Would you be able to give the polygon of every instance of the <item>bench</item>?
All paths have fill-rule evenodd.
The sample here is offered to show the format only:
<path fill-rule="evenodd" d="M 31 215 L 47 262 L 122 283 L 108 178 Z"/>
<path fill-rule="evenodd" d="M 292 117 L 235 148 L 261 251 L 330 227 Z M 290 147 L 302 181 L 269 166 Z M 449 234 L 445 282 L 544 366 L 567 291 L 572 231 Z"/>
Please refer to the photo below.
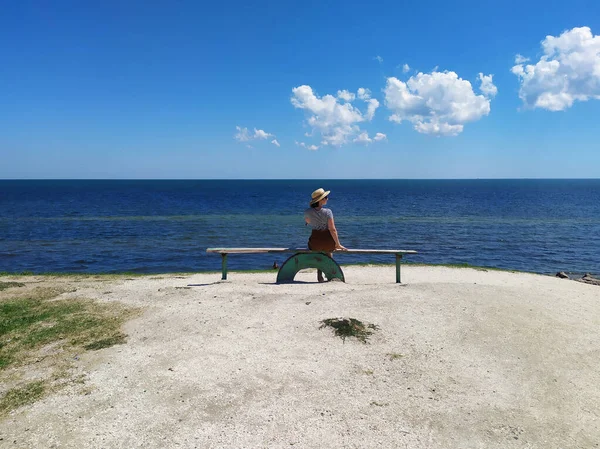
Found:
<path fill-rule="evenodd" d="M 345 282 L 345 278 L 343 272 L 337 262 L 323 252 L 299 248 L 208 248 L 206 253 L 220 254 L 222 257 L 222 280 L 227 280 L 227 258 L 228 254 L 249 254 L 272 253 L 295 253 L 283 263 L 279 269 L 277 277 L 277 283 L 281 283 L 292 282 L 295 276 L 301 269 L 308 268 L 315 268 L 322 271 L 329 281 L 335 278 Z M 365 249 L 350 249 L 346 251 L 335 251 L 335 255 L 352 254 L 394 254 L 396 263 L 396 283 L 401 283 L 400 265 L 403 255 L 408 254 L 417 254 L 417 251 L 411 250 L 387 250 Z"/>

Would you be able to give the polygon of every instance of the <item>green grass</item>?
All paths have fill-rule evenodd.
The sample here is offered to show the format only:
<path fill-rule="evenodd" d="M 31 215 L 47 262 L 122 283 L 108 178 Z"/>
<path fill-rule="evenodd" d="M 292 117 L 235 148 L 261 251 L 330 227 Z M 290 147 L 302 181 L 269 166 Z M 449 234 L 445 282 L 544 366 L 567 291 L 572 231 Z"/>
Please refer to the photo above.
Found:
<path fill-rule="evenodd" d="M 126 337 L 123 333 L 118 333 L 110 337 L 101 339 L 85 345 L 83 347 L 87 350 L 97 350 L 113 346 L 119 344 L 124 344 L 126 341 Z"/>
<path fill-rule="evenodd" d="M 354 318 L 329 318 L 321 321 L 321 326 L 318 328 L 330 327 L 334 329 L 334 334 L 340 337 L 345 342 L 346 337 L 354 337 L 363 343 L 367 343 L 368 338 L 372 335 L 374 330 L 379 330 L 378 326 L 374 324 L 364 323 Z"/>
<path fill-rule="evenodd" d="M 0 417 L 17 408 L 34 402 L 43 397 L 46 389 L 45 381 L 37 381 L 29 383 L 24 386 L 11 389 L 0 399 Z"/>
<path fill-rule="evenodd" d="M 5 290 L 0 297 L 0 383 L 14 381 L 16 372 L 17 385 L 0 398 L 0 416 L 8 411 L 42 396 L 68 377 L 68 371 L 64 365 L 64 360 L 71 360 L 73 356 L 86 350 L 96 350 L 125 343 L 126 337 L 120 330 L 124 321 L 133 315 L 134 311 L 115 304 L 102 304 L 86 299 L 57 299 L 64 289 L 38 287 L 27 291 L 15 290 Z M 25 374 L 29 368 L 35 369 L 40 359 L 51 366 L 46 378 L 35 384 L 18 385 L 21 377 L 26 378 Z M 43 348 L 45 354 L 40 358 L 40 352 Z"/>
<path fill-rule="evenodd" d="M 0 281 L 0 292 L 9 288 L 19 287 L 23 287 L 26 285 L 25 284 L 18 282 L 4 282 Z"/>
<path fill-rule="evenodd" d="M 145 273 L 129 272 L 125 271 L 116 273 L 90 273 L 68 272 L 43 272 L 35 273 L 30 271 L 18 272 L 0 272 L 0 277 L 13 277 L 17 276 L 21 277 L 38 276 L 44 277 L 73 278 L 89 279 L 99 277 L 111 279 L 117 279 L 125 276 L 130 277 L 138 277 L 140 278 L 150 276 L 154 277 L 167 275 L 170 276 L 184 276 L 202 273 L 221 273 L 221 269 L 215 270 L 192 272 L 171 272 L 149 273 Z"/>
<path fill-rule="evenodd" d="M 105 308 L 86 300 L 68 300 L 50 301 L 46 298 L 41 297 L 23 297 L 0 301 L 0 370 L 6 368 L 12 363 L 20 361 L 26 352 L 63 339 L 66 344 L 73 346 L 81 345 L 89 342 L 112 337 L 119 334 L 120 320 L 110 317 Z"/>

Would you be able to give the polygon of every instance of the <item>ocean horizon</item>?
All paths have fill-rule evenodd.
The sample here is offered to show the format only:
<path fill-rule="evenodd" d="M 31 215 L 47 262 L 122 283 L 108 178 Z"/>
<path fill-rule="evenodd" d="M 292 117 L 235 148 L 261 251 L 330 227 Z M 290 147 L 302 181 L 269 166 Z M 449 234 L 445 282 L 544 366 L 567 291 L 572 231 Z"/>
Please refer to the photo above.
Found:
<path fill-rule="evenodd" d="M 303 215 L 312 191 L 320 187 L 332 191 L 328 207 L 332 208 L 342 244 L 350 248 L 391 249 L 414 249 L 420 254 L 406 257 L 406 262 L 438 264 L 462 264 L 549 274 L 563 271 L 574 274 L 600 274 L 600 178 L 490 178 L 486 179 L 206 179 L 38 179 L 0 180 L 0 271 L 12 273 L 24 272 L 105 273 L 127 272 L 148 273 L 220 270 L 220 257 L 205 253 L 209 247 L 305 247 L 310 230 L 304 226 Z M 230 255 L 229 269 L 266 269 L 285 260 L 286 255 Z M 393 263 L 392 257 L 373 255 L 341 255 L 334 255 L 339 263 Z"/>

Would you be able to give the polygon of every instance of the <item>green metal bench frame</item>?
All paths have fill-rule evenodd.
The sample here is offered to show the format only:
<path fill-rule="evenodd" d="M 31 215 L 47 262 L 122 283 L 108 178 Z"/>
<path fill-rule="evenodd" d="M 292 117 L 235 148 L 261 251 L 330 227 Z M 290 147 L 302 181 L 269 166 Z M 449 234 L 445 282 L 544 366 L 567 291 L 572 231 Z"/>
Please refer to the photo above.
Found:
<path fill-rule="evenodd" d="M 286 283 L 293 282 L 296 274 L 301 270 L 307 268 L 315 268 L 323 272 L 328 281 L 336 278 L 345 283 L 345 278 L 342 270 L 338 263 L 325 253 L 296 253 L 287 259 L 281 266 L 278 272 L 276 283 Z"/>

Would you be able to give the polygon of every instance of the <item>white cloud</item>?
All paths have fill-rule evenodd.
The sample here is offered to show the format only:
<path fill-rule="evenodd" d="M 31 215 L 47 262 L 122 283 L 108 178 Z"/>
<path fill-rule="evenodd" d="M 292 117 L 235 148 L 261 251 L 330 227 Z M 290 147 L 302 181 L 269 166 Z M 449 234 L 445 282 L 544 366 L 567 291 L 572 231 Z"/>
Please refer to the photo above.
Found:
<path fill-rule="evenodd" d="M 378 100 L 374 99 L 370 99 L 366 102 L 368 102 L 368 106 L 367 111 L 365 115 L 365 117 L 369 122 L 373 119 L 376 109 L 378 108 L 380 104 Z"/>
<path fill-rule="evenodd" d="M 382 133 L 376 133 L 376 135 L 372 138 L 370 138 L 367 132 L 363 131 L 354 139 L 353 140 L 354 143 L 364 144 L 366 145 L 373 142 L 373 141 L 377 142 L 382 141 L 387 139 L 386 135 Z"/>
<path fill-rule="evenodd" d="M 253 149 L 255 148 L 251 145 L 249 144 L 245 145 L 248 147 L 246 148 Z"/>
<path fill-rule="evenodd" d="M 590 27 L 579 27 L 564 32 L 558 37 L 548 36 L 540 43 L 544 53 L 536 64 L 523 65 L 524 60 L 516 60 L 517 64 L 512 67 L 512 73 L 518 76 L 521 83 L 519 96 L 526 107 L 539 108 L 555 111 L 564 110 L 572 106 L 575 101 L 587 101 L 591 99 L 600 99 L 600 35 L 593 35 Z"/>
<path fill-rule="evenodd" d="M 498 89 L 492 82 L 493 75 L 491 74 L 486 76 L 479 72 L 479 78 L 481 82 L 480 89 L 482 93 L 488 97 L 494 97 L 497 93 Z"/>
<path fill-rule="evenodd" d="M 455 136 L 462 132 L 464 128 L 462 124 L 452 125 L 448 123 L 441 123 L 438 121 L 431 121 L 429 122 L 420 122 L 416 123 L 414 127 L 418 132 L 426 134 L 445 135 Z"/>
<path fill-rule="evenodd" d="M 248 128 L 243 128 L 239 126 L 236 126 L 236 132 L 234 136 L 235 139 L 240 142 L 247 142 L 253 140 L 264 140 L 269 138 L 273 138 L 276 136 L 261 129 L 254 128 L 254 133 L 250 135 Z"/>
<path fill-rule="evenodd" d="M 365 100 L 365 101 L 370 99 L 371 97 L 371 91 L 368 89 L 363 88 L 359 88 L 357 92 L 358 99 Z"/>
<path fill-rule="evenodd" d="M 278 139 L 274 139 L 270 142 L 274 145 L 278 147 L 280 147 L 280 143 L 276 140 Z"/>
<path fill-rule="evenodd" d="M 315 151 L 319 149 L 319 146 L 313 145 L 315 144 L 307 145 L 306 143 L 297 141 L 294 143 L 299 146 L 307 149 L 313 151 Z"/>
<path fill-rule="evenodd" d="M 410 71 L 410 67 L 409 65 L 405 63 L 402 67 L 403 74 L 404 73 L 406 73 Z"/>
<path fill-rule="evenodd" d="M 250 136 L 247 128 L 241 128 L 240 126 L 236 126 L 237 131 L 234 137 L 237 140 L 241 142 L 249 141 L 251 138 Z"/>
<path fill-rule="evenodd" d="M 434 71 L 429 74 L 419 73 L 411 78 L 405 83 L 394 77 L 387 78 L 385 92 L 385 104 L 393 113 L 389 119 L 398 123 L 406 120 L 414 124 L 414 129 L 421 133 L 440 135 L 456 135 L 463 131 L 463 127 L 465 123 L 478 120 L 490 112 L 490 99 L 482 95 L 476 95 L 470 82 L 462 79 L 454 72 L 440 72 Z M 489 80 L 488 90 L 494 85 Z"/>
<path fill-rule="evenodd" d="M 517 54 L 515 57 L 515 64 L 521 64 L 530 60 L 530 59 L 525 57 L 520 54 Z"/>
<path fill-rule="evenodd" d="M 303 85 L 292 89 L 292 94 L 291 102 L 294 107 L 306 110 L 309 115 L 307 122 L 312 128 L 320 133 L 323 145 L 339 146 L 345 144 L 361 132 L 358 124 L 372 119 L 379 104 L 377 100 L 368 98 L 368 91 L 364 89 L 358 91 L 359 98 L 368 103 L 367 110 L 364 114 L 349 102 L 340 103 L 337 98 L 331 95 L 317 96 L 309 85 Z"/>
<path fill-rule="evenodd" d="M 365 144 L 365 145 L 372 142 L 372 141 L 371 137 L 370 139 L 367 132 L 366 131 L 362 131 L 353 141 L 353 142 L 358 143 Z"/>
<path fill-rule="evenodd" d="M 342 90 L 337 92 L 337 96 L 338 98 L 347 102 L 351 102 L 354 101 L 355 97 L 356 96 L 352 93 L 346 90 Z"/>
<path fill-rule="evenodd" d="M 263 139 L 261 140 L 267 139 L 271 137 L 274 137 L 274 135 L 266 132 L 263 130 L 254 128 L 254 134 L 253 138 L 256 139 Z"/>
<path fill-rule="evenodd" d="M 383 63 L 383 58 L 380 56 L 378 55 L 373 58 L 373 59 L 378 61 L 380 64 Z"/>

